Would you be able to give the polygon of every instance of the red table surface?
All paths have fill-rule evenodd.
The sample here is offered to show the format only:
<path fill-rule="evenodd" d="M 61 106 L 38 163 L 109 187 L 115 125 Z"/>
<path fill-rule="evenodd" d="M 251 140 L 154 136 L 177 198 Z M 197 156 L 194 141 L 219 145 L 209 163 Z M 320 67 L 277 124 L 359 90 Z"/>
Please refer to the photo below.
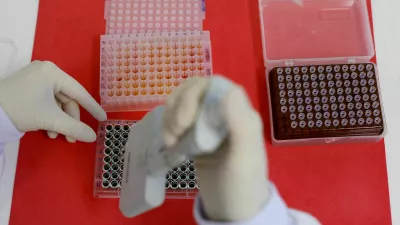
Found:
<path fill-rule="evenodd" d="M 169 200 L 160 208 L 133 219 L 124 218 L 119 211 L 117 199 L 97 199 L 93 197 L 93 182 L 95 155 L 95 144 L 69 144 L 62 137 L 55 140 L 49 140 L 43 131 L 26 134 L 21 143 L 16 176 L 10 224 L 36 224 L 40 225 L 103 224 L 193 224 L 192 211 L 193 200 Z M 270 167 L 270 176 L 289 206 L 312 213 L 324 224 L 340 225 L 345 224 L 373 224 L 382 225 L 391 224 L 389 198 L 384 143 L 323 146 L 275 148 L 271 147 L 268 128 L 265 133 L 268 148 Z M 99 100 L 99 48 L 100 36 L 105 31 L 104 10 L 104 2 L 100 0 L 41 0 L 40 5 L 33 59 L 53 61 L 79 81 Z M 262 113 L 266 127 L 270 127 L 269 122 L 265 74 L 263 63 L 260 27 L 258 13 L 258 5 L 256 0 L 209 0 L 207 4 L 205 30 L 211 31 L 214 71 L 225 75 L 245 87 L 253 103 Z M 140 119 L 144 113 L 113 113 L 108 116 L 112 119 Z M 86 112 L 82 112 L 82 120 L 95 129 L 98 123 Z"/>

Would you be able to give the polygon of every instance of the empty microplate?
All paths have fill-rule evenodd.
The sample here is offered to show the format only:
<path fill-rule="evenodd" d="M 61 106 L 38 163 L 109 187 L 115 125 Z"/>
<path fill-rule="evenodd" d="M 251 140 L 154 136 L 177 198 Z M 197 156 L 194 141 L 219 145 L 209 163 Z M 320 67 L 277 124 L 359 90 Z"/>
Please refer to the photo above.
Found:
<path fill-rule="evenodd" d="M 106 33 L 109 34 L 133 34 L 142 32 L 146 32 L 150 33 L 160 31 L 185 31 L 202 30 L 205 14 L 202 0 L 187 0 L 183 1 L 179 0 L 165 0 L 161 1 L 149 0 L 139 0 L 135 1 L 123 0 L 110 0 L 106 2 L 105 15 L 105 19 L 107 20 Z"/>
<path fill-rule="evenodd" d="M 100 85 L 101 105 L 107 111 L 118 111 L 149 110 L 160 104 L 164 103 L 167 96 L 172 93 L 172 90 L 178 86 L 188 78 L 198 76 L 212 76 L 212 61 L 210 36 L 209 32 L 204 31 L 192 31 L 190 32 L 166 32 L 150 34 L 122 35 L 106 35 L 101 37 L 101 70 Z"/>

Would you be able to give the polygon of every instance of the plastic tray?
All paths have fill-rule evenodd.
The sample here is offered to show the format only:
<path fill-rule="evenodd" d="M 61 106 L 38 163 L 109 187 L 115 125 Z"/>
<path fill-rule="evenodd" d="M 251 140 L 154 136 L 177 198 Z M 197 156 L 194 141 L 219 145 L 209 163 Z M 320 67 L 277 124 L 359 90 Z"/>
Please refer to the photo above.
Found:
<path fill-rule="evenodd" d="M 165 0 L 161 1 L 157 0 L 106 0 L 105 19 L 107 20 L 106 33 L 109 34 L 133 34 L 146 32 L 150 33 L 164 31 L 185 31 L 202 30 L 203 26 L 203 21 L 205 17 L 204 6 L 204 2 L 201 0 Z"/>
<path fill-rule="evenodd" d="M 372 136 L 374 140 L 384 135 L 385 126 L 374 65 L 372 63 L 364 64 L 316 66 L 290 67 L 282 67 L 274 68 L 270 73 L 270 93 L 273 111 L 272 116 L 274 122 L 273 133 L 275 143 L 284 143 L 288 140 L 302 139 L 315 140 L 319 138 L 328 138 L 332 141 L 347 138 L 355 138 Z"/>
<path fill-rule="evenodd" d="M 123 35 L 106 35 L 101 37 L 101 62 L 100 87 L 101 105 L 107 111 L 122 111 L 149 110 L 160 104 L 164 103 L 168 95 L 187 78 L 195 76 L 212 76 L 212 61 L 210 35 L 208 31 L 191 31 L 189 32 L 167 32 L 147 34 Z"/>
<path fill-rule="evenodd" d="M 119 198 L 120 194 L 120 182 L 122 178 L 122 173 L 124 162 L 124 147 L 131 127 L 137 121 L 115 121 L 108 121 L 100 123 L 98 128 L 98 132 L 96 156 L 94 183 L 94 196 L 101 198 Z M 198 191 L 197 178 L 195 174 L 195 168 L 193 162 L 188 161 L 173 169 L 166 174 L 166 198 L 173 199 L 191 199 L 195 197 Z"/>
<path fill-rule="evenodd" d="M 330 137 L 329 135 L 319 134 L 320 138 L 298 137 L 292 139 L 280 140 L 275 136 L 274 129 L 278 124 L 273 118 L 274 112 L 278 110 L 272 102 L 271 94 L 272 88 L 270 81 L 276 79 L 274 71 L 277 67 L 288 68 L 316 65 L 348 65 L 368 63 L 375 54 L 366 0 L 304 0 L 301 6 L 291 1 L 259 0 L 262 37 L 265 67 L 266 66 L 267 85 L 269 94 L 270 113 L 272 125 L 271 130 L 273 145 L 297 145 L 368 141 L 380 141 L 386 133 L 385 119 L 382 105 L 383 132 L 376 135 Z M 375 67 L 377 93 L 381 104 L 382 103 L 379 86 L 379 78 L 377 69 Z M 313 75 L 308 72 L 304 74 Z"/>

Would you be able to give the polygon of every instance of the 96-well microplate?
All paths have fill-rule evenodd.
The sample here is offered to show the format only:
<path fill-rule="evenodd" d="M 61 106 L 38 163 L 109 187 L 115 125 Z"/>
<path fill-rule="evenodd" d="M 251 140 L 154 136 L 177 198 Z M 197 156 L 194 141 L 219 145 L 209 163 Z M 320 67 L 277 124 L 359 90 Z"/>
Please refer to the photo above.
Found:
<path fill-rule="evenodd" d="M 274 134 L 276 140 L 283 140 L 314 138 L 345 137 L 360 136 L 378 136 L 384 133 L 384 122 L 375 68 L 373 64 L 318 65 L 314 66 L 280 67 L 274 68 L 269 75 Z"/>
<path fill-rule="evenodd" d="M 163 31 L 183 31 L 202 30 L 205 15 L 202 0 L 119 0 L 110 0 L 106 2 L 105 17 L 107 21 L 106 34 L 133 34 L 147 32 L 149 33 Z"/>
<path fill-rule="evenodd" d="M 94 188 L 94 196 L 104 198 L 119 198 L 124 162 L 125 146 L 129 136 L 130 128 L 135 122 L 133 121 L 107 121 L 100 124 L 98 129 L 98 133 L 96 157 L 95 167 Z M 195 171 L 196 170 L 193 162 L 188 160 L 177 167 L 169 171 L 166 175 L 166 181 L 165 185 L 167 198 L 193 198 L 197 192 L 198 188 L 197 177 Z"/>
<path fill-rule="evenodd" d="M 189 77 L 200 76 L 208 76 L 212 75 L 212 64 L 210 36 L 209 32 L 204 31 L 192 31 L 190 32 L 166 32 L 150 34 L 122 35 L 112 35 L 102 36 L 101 41 L 101 70 L 100 87 L 101 103 L 103 108 L 108 111 L 148 110 L 165 101 L 167 95 L 171 94 L 172 90 Z"/>

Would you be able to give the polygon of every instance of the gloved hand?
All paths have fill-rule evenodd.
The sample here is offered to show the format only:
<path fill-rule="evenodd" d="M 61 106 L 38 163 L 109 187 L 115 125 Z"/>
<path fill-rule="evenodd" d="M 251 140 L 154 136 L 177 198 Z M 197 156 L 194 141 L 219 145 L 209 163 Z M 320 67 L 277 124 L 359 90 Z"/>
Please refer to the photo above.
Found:
<path fill-rule="evenodd" d="M 200 185 L 200 194 L 206 216 L 212 221 L 238 221 L 250 219 L 259 213 L 268 199 L 268 188 L 267 165 L 263 135 L 263 127 L 259 115 L 251 105 L 244 90 L 239 86 L 234 86 L 223 100 L 222 107 L 225 117 L 229 134 L 227 139 L 214 154 L 197 157 L 195 160 L 196 170 Z M 167 147 L 174 146 L 195 121 L 199 105 L 211 80 L 204 78 L 194 78 L 187 81 L 174 91 L 168 99 L 164 116 L 164 134 Z"/>
<path fill-rule="evenodd" d="M 103 121 L 107 118 L 106 113 L 86 90 L 74 79 L 59 68 L 54 64 L 50 62 L 35 61 L 30 64 L 16 73 L 0 81 L 0 106 L 5 112 L 20 132 L 24 132 L 40 130 L 47 130 L 49 138 L 56 138 L 57 134 L 60 133 L 66 136 L 69 142 L 75 142 L 75 140 L 86 142 L 93 142 L 96 138 L 96 133 L 87 125 L 80 121 L 80 113 L 78 103 L 92 114 L 98 120 Z"/>

